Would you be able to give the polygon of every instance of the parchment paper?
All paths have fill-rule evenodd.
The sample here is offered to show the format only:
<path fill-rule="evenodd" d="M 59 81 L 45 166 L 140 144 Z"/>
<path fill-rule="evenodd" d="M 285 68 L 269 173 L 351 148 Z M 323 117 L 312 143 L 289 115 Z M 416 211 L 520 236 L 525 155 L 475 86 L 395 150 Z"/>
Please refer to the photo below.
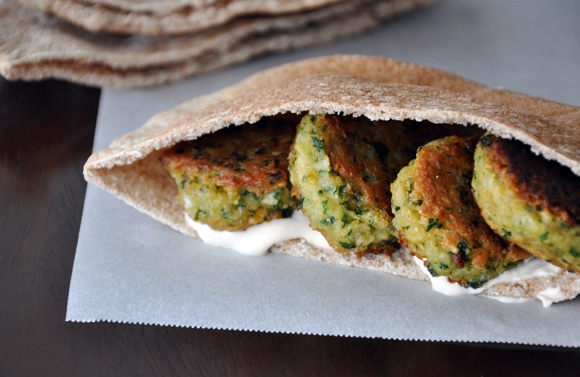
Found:
<path fill-rule="evenodd" d="M 153 220 L 90 184 L 87 191 L 78 245 L 72 274 L 66 320 L 85 322 L 104 321 L 211 328 L 401 339 L 515 343 L 580 347 L 580 326 L 576 320 L 580 311 L 580 299 L 544 308 L 539 301 L 516 304 L 505 304 L 482 297 L 446 297 L 432 291 L 428 283 L 359 269 L 338 266 L 270 253 L 265 257 L 247 257 L 225 249 L 213 248 L 188 238 Z M 259 70 L 303 58 L 338 53 L 352 53 L 381 55 L 449 70 L 491 86 L 498 86 L 580 106 L 580 3 L 576 1 L 452 1 L 440 0 L 435 6 L 388 23 L 372 33 L 342 41 L 334 45 L 264 58 L 209 75 L 154 89 L 124 91 L 106 90 L 102 91 L 94 149 L 106 148 L 114 138 L 138 127 L 156 112 L 167 109 L 195 96 L 208 93 L 234 83 Z"/>

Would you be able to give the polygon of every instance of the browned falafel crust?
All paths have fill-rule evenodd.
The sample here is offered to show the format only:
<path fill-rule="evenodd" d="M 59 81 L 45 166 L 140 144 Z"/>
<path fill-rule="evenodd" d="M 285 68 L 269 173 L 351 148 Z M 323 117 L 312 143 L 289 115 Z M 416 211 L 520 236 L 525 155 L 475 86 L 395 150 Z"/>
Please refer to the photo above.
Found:
<path fill-rule="evenodd" d="M 415 162 L 414 189 L 414 198 L 421 198 L 418 209 L 422 217 L 430 220 L 424 230 L 427 236 L 432 228 L 438 234 L 440 229 L 442 238 L 440 242 L 441 250 L 445 250 L 438 261 L 432 255 L 428 260 L 428 269 L 436 275 L 443 275 L 466 286 L 477 287 L 513 264 L 530 256 L 526 251 L 508 242 L 493 231 L 485 222 L 471 190 L 471 183 L 473 172 L 473 156 L 477 139 L 452 136 L 429 143 L 419 150 Z M 428 252 L 412 248 L 412 252 L 423 258 L 427 258 Z M 454 266 L 450 266 L 447 259 L 449 255 Z"/>
<path fill-rule="evenodd" d="M 550 161 L 533 153 L 530 147 L 517 140 L 500 138 L 494 135 L 488 134 L 481 138 L 480 145 L 486 149 L 486 153 L 494 170 L 503 174 L 514 192 L 531 207 L 538 210 L 545 209 L 562 220 L 568 225 L 580 224 L 580 176 L 575 175 L 570 169 L 554 161 Z"/>
<path fill-rule="evenodd" d="M 196 140 L 182 142 L 176 145 L 162 155 L 161 160 L 165 166 L 170 166 L 174 169 L 185 170 L 190 174 L 212 171 L 216 174 L 215 184 L 229 187 L 233 189 L 263 190 L 275 187 L 285 187 L 288 183 L 288 156 L 298 121 L 293 117 L 273 117 L 264 119 L 253 125 L 246 125 L 242 127 L 230 127 L 211 134 L 205 135 Z"/>
<path fill-rule="evenodd" d="M 160 159 L 177 183 L 180 199 L 189 215 L 195 220 L 203 222 L 215 229 L 233 231 L 246 229 L 248 226 L 289 215 L 298 202 L 290 196 L 290 190 L 288 166 L 288 156 L 299 118 L 293 115 L 264 118 L 255 124 L 227 128 L 212 134 L 205 135 L 196 140 L 179 143 L 162 154 Z"/>
<path fill-rule="evenodd" d="M 388 218 L 392 218 L 390 185 L 395 179 L 401 168 L 408 164 L 413 157 L 418 146 L 413 140 L 409 131 L 410 127 L 399 121 L 371 121 L 364 117 L 358 118 L 328 115 L 321 119 L 325 139 L 324 146 L 333 170 L 347 183 L 347 192 L 358 194 L 366 205 L 376 207 L 386 212 Z"/>

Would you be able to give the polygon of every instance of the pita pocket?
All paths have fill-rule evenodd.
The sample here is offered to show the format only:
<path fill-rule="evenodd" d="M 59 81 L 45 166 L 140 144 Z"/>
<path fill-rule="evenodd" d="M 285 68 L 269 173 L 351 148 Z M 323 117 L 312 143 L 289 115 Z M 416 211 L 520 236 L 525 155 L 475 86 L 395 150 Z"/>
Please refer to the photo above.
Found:
<path fill-rule="evenodd" d="M 92 86 L 123 88 L 159 85 L 194 75 L 216 70 L 266 53 L 277 52 L 330 42 L 338 38 L 353 35 L 377 26 L 381 21 L 429 2 L 431 0 L 349 0 L 309 11 L 272 16 L 254 16 L 237 19 L 225 25 L 194 33 L 153 36 L 103 33 L 93 34 L 59 19 L 6 0 L 0 0 L 0 29 L 11 31 L 0 34 L 0 73 L 8 79 L 38 80 L 48 78 L 57 78 Z"/>
<path fill-rule="evenodd" d="M 173 109 L 156 115 L 140 128 L 115 140 L 108 149 L 97 152 L 90 157 L 83 169 L 86 179 L 161 222 L 190 237 L 197 237 L 197 233 L 186 222 L 183 208 L 177 197 L 176 184 L 159 161 L 160 153 L 181 141 L 192 140 L 227 127 L 241 126 L 283 113 L 335 114 L 367 117 L 371 120 L 403 120 L 428 121 L 436 125 L 449 124 L 478 127 L 503 138 L 515 138 L 530 146 L 534 152 L 570 168 L 576 175 L 580 174 L 580 108 L 508 91 L 492 89 L 450 73 L 413 64 L 375 57 L 338 55 L 307 60 L 286 65 L 259 73 L 238 84 L 214 93 L 196 98 Z M 342 254 L 332 250 L 315 248 L 299 238 L 274 245 L 272 251 L 427 280 L 427 278 L 404 247 L 391 255 L 373 254 L 358 257 L 353 253 Z M 540 298 L 547 289 L 558 289 L 559 295 L 553 302 L 574 298 L 580 291 L 580 274 L 560 270 L 557 274 L 497 284 L 485 291 L 484 295 L 519 299 Z"/>

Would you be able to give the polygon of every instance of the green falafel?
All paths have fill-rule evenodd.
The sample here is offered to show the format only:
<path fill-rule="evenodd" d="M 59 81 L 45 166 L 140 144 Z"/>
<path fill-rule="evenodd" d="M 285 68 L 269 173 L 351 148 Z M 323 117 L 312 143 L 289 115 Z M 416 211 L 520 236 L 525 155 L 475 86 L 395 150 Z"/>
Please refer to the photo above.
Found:
<path fill-rule="evenodd" d="M 475 163 L 473 185 L 475 196 L 486 222 L 496 231 L 534 255 L 565 269 L 580 272 L 580 178 L 568 168 L 533 153 L 529 147 L 518 141 L 505 139 L 489 134 L 483 137 L 478 144 L 475 154 Z"/>
<path fill-rule="evenodd" d="M 163 153 L 160 159 L 176 182 L 178 191 L 178 197 L 190 217 L 195 220 L 206 224 L 216 230 L 236 231 L 245 229 L 252 225 L 278 218 L 290 216 L 299 202 L 290 194 L 291 189 L 288 177 L 288 156 L 298 120 L 295 116 L 280 116 L 261 120 L 256 124 L 227 128 L 192 141 L 180 143 Z"/>
<path fill-rule="evenodd" d="M 473 171 L 473 155 L 476 139 L 451 136 L 427 144 L 418 151 L 416 159 L 401 171 L 391 187 L 394 212 L 393 224 L 399 234 L 399 241 L 410 249 L 412 253 L 424 261 L 426 267 L 433 276 L 446 276 L 451 281 L 457 282 L 466 287 L 477 288 L 506 270 L 513 268 L 521 261 L 530 256 L 527 252 L 508 242 L 492 231 L 483 219 L 471 191 L 471 182 Z"/>
<path fill-rule="evenodd" d="M 302 209 L 311 221 L 311 227 L 321 232 L 336 251 L 343 252 L 353 251 L 357 253 L 376 252 L 392 252 L 396 244 L 396 238 L 391 223 L 392 216 L 391 212 L 389 187 L 401 167 L 407 164 L 414 154 L 413 143 L 403 122 L 393 121 L 371 121 L 367 118 L 358 118 L 328 115 L 307 115 L 301 120 L 290 156 L 290 180 L 294 187 L 296 195 L 300 197 Z"/>

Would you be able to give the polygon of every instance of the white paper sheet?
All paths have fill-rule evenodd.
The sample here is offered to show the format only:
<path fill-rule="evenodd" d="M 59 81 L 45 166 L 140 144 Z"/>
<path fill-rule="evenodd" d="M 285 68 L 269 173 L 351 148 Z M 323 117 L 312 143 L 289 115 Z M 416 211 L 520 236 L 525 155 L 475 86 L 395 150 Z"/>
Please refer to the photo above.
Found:
<path fill-rule="evenodd" d="M 493 342 L 570 346 L 580 347 L 580 326 L 576 321 L 580 308 L 580 300 L 561 303 L 546 309 L 538 301 L 519 304 L 506 304 L 480 297 L 446 297 L 431 291 L 428 283 L 384 274 L 274 254 L 263 257 L 248 257 L 223 249 L 209 247 L 186 237 L 153 220 L 90 184 L 87 191 L 79 239 L 71 281 L 66 320 L 83 322 L 104 321 L 228 329 L 423 340 Z M 576 1 L 460 1 L 440 0 L 435 6 L 397 19 L 370 33 L 326 46 L 263 58 L 219 72 L 159 88 L 127 91 L 102 90 L 94 150 L 104 149 L 116 137 L 140 126 L 152 115 L 196 96 L 220 89 L 265 68 L 309 57 L 340 53 L 372 54 L 410 61 L 455 72 L 493 87 L 498 86 L 580 106 L 580 3 Z"/>

